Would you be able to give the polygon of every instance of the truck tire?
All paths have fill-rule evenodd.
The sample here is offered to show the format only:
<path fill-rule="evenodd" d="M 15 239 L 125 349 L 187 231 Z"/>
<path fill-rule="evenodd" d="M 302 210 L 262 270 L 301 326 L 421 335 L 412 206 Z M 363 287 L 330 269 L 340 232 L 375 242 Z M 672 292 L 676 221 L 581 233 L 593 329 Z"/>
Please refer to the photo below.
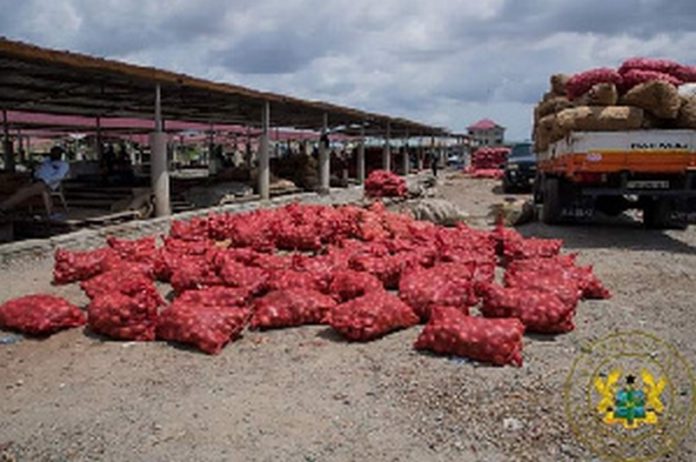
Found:
<path fill-rule="evenodd" d="M 505 194 L 510 194 L 514 192 L 512 185 L 508 182 L 507 176 L 503 176 L 502 183 L 502 192 Z"/>
<path fill-rule="evenodd" d="M 688 221 L 685 213 L 681 214 L 679 218 L 674 218 L 673 215 L 676 209 L 673 199 L 661 198 L 652 201 L 643 208 L 643 219 L 645 227 L 649 229 L 676 229 L 683 230 L 688 227 Z"/>
<path fill-rule="evenodd" d="M 561 214 L 561 203 L 559 181 L 557 178 L 546 178 L 542 181 L 541 188 L 543 199 L 540 217 L 542 222 L 546 224 L 556 224 L 560 222 Z"/>
<path fill-rule="evenodd" d="M 537 174 L 532 185 L 532 189 L 533 201 L 536 204 L 541 204 L 543 200 L 543 192 L 541 188 L 543 183 L 543 175 Z"/>

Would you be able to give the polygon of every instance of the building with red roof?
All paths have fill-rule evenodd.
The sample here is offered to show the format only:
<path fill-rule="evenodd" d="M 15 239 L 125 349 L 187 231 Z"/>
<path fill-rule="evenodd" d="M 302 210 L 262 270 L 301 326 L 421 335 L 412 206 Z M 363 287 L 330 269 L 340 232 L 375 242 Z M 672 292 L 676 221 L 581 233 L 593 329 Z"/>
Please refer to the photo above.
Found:
<path fill-rule="evenodd" d="M 499 146 L 504 144 L 504 136 L 505 128 L 494 121 L 486 118 L 478 121 L 467 128 L 471 141 L 471 146 Z"/>

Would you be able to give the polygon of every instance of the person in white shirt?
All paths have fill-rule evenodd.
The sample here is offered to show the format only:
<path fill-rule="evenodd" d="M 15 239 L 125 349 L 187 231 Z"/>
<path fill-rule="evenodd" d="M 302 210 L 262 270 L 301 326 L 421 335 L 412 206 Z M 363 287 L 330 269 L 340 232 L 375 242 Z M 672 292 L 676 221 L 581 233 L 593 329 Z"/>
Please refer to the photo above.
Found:
<path fill-rule="evenodd" d="M 32 183 L 22 187 L 11 196 L 0 204 L 0 211 L 3 212 L 13 208 L 19 204 L 30 198 L 38 195 L 42 196 L 48 216 L 52 215 L 53 206 L 50 192 L 55 191 L 59 188 L 61 182 L 67 175 L 69 171 L 69 164 L 61 159 L 65 151 L 60 146 L 54 146 L 51 150 L 48 158 L 38 167 L 34 173 L 34 178 Z"/>

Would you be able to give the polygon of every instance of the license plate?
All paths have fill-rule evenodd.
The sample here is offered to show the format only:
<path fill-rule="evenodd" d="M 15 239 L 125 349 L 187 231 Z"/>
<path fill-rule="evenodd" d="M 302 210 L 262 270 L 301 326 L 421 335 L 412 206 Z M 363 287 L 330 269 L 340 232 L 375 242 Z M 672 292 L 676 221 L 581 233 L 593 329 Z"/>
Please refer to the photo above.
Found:
<path fill-rule="evenodd" d="M 663 180 L 642 180 L 640 181 L 627 181 L 627 188 L 632 189 L 669 189 L 669 181 Z"/>

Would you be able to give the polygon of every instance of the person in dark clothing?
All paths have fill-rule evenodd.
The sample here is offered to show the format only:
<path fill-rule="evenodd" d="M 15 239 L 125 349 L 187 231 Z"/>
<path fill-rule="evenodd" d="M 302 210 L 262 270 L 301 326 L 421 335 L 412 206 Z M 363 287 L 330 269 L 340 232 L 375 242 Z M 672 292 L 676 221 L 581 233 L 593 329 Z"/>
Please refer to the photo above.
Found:
<path fill-rule="evenodd" d="M 433 151 L 431 151 L 430 154 L 430 161 L 432 172 L 435 177 L 437 177 L 438 163 L 438 158 L 437 154 Z"/>

